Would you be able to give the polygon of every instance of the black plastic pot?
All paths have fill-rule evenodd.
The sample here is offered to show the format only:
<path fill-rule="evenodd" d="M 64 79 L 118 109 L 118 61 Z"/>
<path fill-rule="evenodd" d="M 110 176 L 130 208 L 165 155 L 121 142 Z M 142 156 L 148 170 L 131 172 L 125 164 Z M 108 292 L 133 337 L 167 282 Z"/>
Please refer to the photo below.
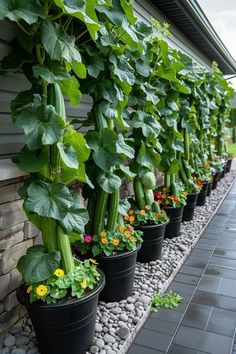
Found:
<path fill-rule="evenodd" d="M 162 224 L 148 225 L 148 224 L 137 227 L 138 230 L 143 231 L 143 242 L 141 247 L 139 251 L 138 252 L 137 261 L 142 263 L 146 263 L 152 261 L 154 261 L 160 258 L 162 249 L 162 244 L 166 227 L 168 225 L 169 221 L 166 222 Z"/>
<path fill-rule="evenodd" d="M 41 354 L 85 354 L 91 345 L 93 340 L 95 327 L 98 300 L 99 294 L 103 288 L 105 283 L 105 276 L 101 273 L 102 277 L 100 283 L 91 291 L 80 299 L 71 299 L 64 303 L 48 304 L 38 301 L 31 304 L 24 298 L 24 286 L 22 286 L 18 289 L 17 296 L 18 300 L 27 308 L 30 317 L 32 321 Z"/>
<path fill-rule="evenodd" d="M 213 182 L 211 182 L 208 184 L 207 195 L 209 197 L 210 197 L 212 190 L 212 186 Z"/>
<path fill-rule="evenodd" d="M 225 164 L 221 173 L 221 178 L 224 178 L 225 176 L 226 168 Z"/>
<path fill-rule="evenodd" d="M 182 220 L 184 206 L 180 206 L 178 207 L 164 207 L 165 210 L 170 219 L 170 221 L 168 225 L 166 226 L 164 238 L 172 238 L 176 237 L 180 235 L 181 224 Z"/>
<path fill-rule="evenodd" d="M 205 183 L 207 182 L 203 183 L 203 185 L 202 189 L 199 194 L 198 196 L 196 205 L 199 206 L 204 206 L 206 201 L 206 199 L 208 188 L 209 183 Z"/>
<path fill-rule="evenodd" d="M 192 193 L 187 196 L 186 205 L 184 206 L 183 213 L 182 221 L 190 221 L 192 220 L 194 215 L 194 211 L 195 209 L 198 196 L 199 193 Z"/>
<path fill-rule="evenodd" d="M 116 302 L 125 299 L 129 296 L 132 295 L 135 270 L 136 261 L 137 257 L 137 253 L 141 246 L 140 244 L 134 251 L 119 253 L 115 255 L 107 256 L 101 256 L 96 258 L 99 264 L 99 268 L 104 272 L 106 279 L 106 284 L 103 290 L 100 295 L 99 299 L 106 302 Z"/>
<path fill-rule="evenodd" d="M 213 177 L 212 188 L 212 190 L 216 189 L 218 184 L 220 172 L 216 172 Z"/>
<path fill-rule="evenodd" d="M 232 158 L 231 158 L 227 160 L 226 169 L 226 173 L 230 172 L 230 170 L 232 162 Z"/>

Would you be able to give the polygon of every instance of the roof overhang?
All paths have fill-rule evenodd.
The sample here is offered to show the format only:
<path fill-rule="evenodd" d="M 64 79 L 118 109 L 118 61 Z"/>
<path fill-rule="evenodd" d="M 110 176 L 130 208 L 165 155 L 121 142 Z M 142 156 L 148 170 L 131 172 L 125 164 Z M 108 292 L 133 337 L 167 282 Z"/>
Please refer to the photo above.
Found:
<path fill-rule="evenodd" d="M 236 73 L 236 63 L 235 61 L 223 43 L 212 26 L 196 0 L 150 0 L 165 16 L 172 23 L 200 50 L 208 57 L 210 61 L 216 61 L 224 74 L 227 75 Z"/>

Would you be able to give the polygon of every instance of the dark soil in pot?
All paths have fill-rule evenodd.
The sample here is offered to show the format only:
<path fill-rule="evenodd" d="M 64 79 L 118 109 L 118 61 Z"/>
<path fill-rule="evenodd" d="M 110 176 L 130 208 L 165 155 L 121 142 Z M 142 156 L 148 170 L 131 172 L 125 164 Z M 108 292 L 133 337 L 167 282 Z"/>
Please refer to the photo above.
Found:
<path fill-rule="evenodd" d="M 193 194 L 188 194 L 186 202 L 186 205 L 184 207 L 182 221 L 190 221 L 192 220 L 194 215 L 194 211 L 195 209 L 198 196 L 199 193 L 191 193 Z"/>
<path fill-rule="evenodd" d="M 172 238 L 176 237 L 180 235 L 181 225 L 183 213 L 184 206 L 181 206 L 177 207 L 164 207 L 165 210 L 170 219 L 170 221 L 168 225 L 166 227 L 164 238 Z"/>
<path fill-rule="evenodd" d="M 204 182 L 203 185 L 202 189 L 199 194 L 198 196 L 196 205 L 199 206 L 204 206 L 206 201 L 207 194 L 208 188 L 209 183 Z"/>
<path fill-rule="evenodd" d="M 155 224 L 153 225 L 147 224 L 137 227 L 138 230 L 143 231 L 143 242 L 141 246 L 141 248 L 138 252 L 138 254 L 137 261 L 143 263 L 154 261 L 158 259 L 160 259 L 162 250 L 162 244 L 165 232 L 166 226 L 168 225 L 169 221 L 166 222 L 161 224 Z"/>
<path fill-rule="evenodd" d="M 136 249 L 137 250 L 124 252 L 109 256 L 98 256 L 96 259 L 99 265 L 99 268 L 104 272 L 106 279 L 106 284 L 103 290 L 100 295 L 99 299 L 106 302 L 116 302 L 127 298 L 132 295 L 135 270 L 137 255 L 139 248 L 140 250 L 141 245 L 138 245 Z"/>
<path fill-rule="evenodd" d="M 102 277 L 99 283 L 95 288 L 79 299 L 75 298 L 64 302 L 53 304 L 46 304 L 40 301 L 30 304 L 28 300 L 25 296 L 25 286 L 23 285 L 17 290 L 17 298 L 27 309 L 30 317 L 32 321 L 41 354 L 85 354 L 91 345 L 93 340 L 94 335 L 98 300 L 99 294 L 103 288 L 105 283 L 105 276 L 101 273 Z"/>
<path fill-rule="evenodd" d="M 214 182 L 210 182 L 208 185 L 207 194 L 208 197 L 210 197 L 212 190 L 212 183 Z"/>
<path fill-rule="evenodd" d="M 212 190 L 216 189 L 218 184 L 220 172 L 216 172 L 213 177 L 212 188 Z"/>

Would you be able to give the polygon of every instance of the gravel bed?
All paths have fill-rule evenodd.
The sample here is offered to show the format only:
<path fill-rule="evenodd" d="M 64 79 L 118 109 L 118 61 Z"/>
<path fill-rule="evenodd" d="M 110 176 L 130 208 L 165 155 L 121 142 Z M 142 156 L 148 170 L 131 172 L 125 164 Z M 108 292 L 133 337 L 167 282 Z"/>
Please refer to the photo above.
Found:
<path fill-rule="evenodd" d="M 234 180 L 233 172 L 228 174 L 219 184 L 217 190 L 212 191 L 211 197 L 207 199 L 205 206 L 196 208 L 194 219 L 190 222 L 184 222 L 181 227 L 181 234 L 178 238 L 164 240 L 163 245 L 162 256 L 160 260 L 150 262 L 146 264 L 137 263 L 135 275 L 135 279 L 133 295 L 127 299 L 119 302 L 109 303 L 99 302 L 98 309 L 94 341 L 87 354 L 115 354 L 120 352 L 124 352 L 124 344 L 126 340 L 135 329 L 137 325 L 146 312 L 151 298 L 154 292 L 161 291 L 171 275 L 182 260 L 184 256 L 190 252 L 191 246 L 209 220 L 212 214 Z M 39 354 L 37 343 L 30 319 L 26 317 L 13 326 L 5 336 L 0 346 L 0 354 Z"/>

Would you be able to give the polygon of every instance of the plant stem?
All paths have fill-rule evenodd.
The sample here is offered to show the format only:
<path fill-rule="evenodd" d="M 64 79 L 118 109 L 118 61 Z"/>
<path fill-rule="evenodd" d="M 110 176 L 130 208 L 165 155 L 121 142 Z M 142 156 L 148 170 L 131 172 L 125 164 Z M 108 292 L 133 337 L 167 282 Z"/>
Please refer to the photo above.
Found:
<path fill-rule="evenodd" d="M 110 231 L 115 231 L 116 226 L 117 222 L 118 211 L 119 203 L 119 189 L 112 193 L 112 194 L 109 198 L 109 208 L 107 226 L 107 230 Z"/>
<path fill-rule="evenodd" d="M 62 261 L 63 269 L 64 269 L 66 273 L 68 273 L 73 270 L 74 266 L 75 266 L 71 249 L 70 241 L 68 235 L 64 233 L 64 232 L 60 226 L 57 226 L 57 235 L 58 247 L 60 251 L 62 259 Z"/>
<path fill-rule="evenodd" d="M 56 228 L 56 220 L 44 217 L 41 220 L 41 229 L 44 246 L 45 246 L 48 252 L 50 252 L 54 251 L 58 249 L 57 247 Z"/>
<path fill-rule="evenodd" d="M 96 235 L 103 231 L 105 222 L 106 211 L 107 207 L 108 199 L 108 193 L 104 191 L 101 188 L 99 195 L 96 206 L 95 216 L 93 230 L 93 234 Z"/>

